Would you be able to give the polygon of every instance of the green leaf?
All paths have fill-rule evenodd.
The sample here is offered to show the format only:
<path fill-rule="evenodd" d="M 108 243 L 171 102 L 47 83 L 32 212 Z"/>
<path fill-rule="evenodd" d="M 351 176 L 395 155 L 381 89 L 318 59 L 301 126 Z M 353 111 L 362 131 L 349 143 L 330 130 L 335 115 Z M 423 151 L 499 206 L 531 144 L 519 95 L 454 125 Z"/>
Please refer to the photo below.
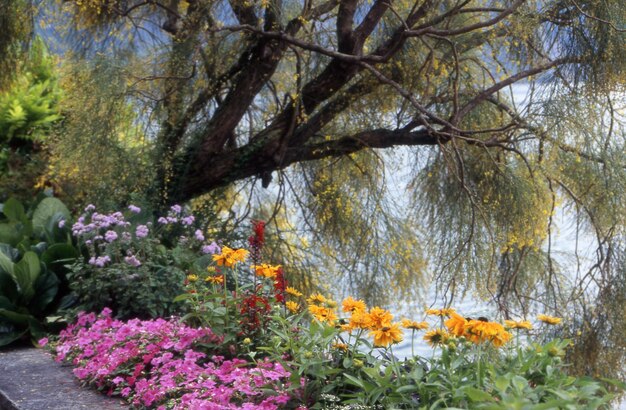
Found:
<path fill-rule="evenodd" d="M 467 386 L 463 390 L 470 400 L 477 402 L 486 401 L 493 401 L 493 397 L 488 393 L 484 391 L 471 387 Z"/>
<path fill-rule="evenodd" d="M 24 298 L 25 303 L 29 303 L 35 293 L 34 289 L 34 285 L 41 271 L 41 265 L 38 257 L 34 252 L 30 251 L 25 253 L 22 259 L 18 263 L 14 265 L 14 278 L 18 285 L 20 292 Z"/>
<path fill-rule="evenodd" d="M 16 222 L 12 222 L 10 223 L 0 223 L 0 242 L 3 243 L 8 244 L 12 246 L 16 246 L 21 240 L 23 236 L 21 231 L 19 227 L 20 224 Z"/>
<path fill-rule="evenodd" d="M 41 256 L 41 260 L 48 268 L 56 273 L 59 273 L 65 265 L 72 263 L 79 257 L 79 251 L 73 246 L 66 243 L 57 243 L 49 247 Z"/>
<path fill-rule="evenodd" d="M 32 317 L 31 315 L 18 313 L 16 312 L 5 309 L 0 309 L 0 318 L 3 318 L 13 323 L 20 325 L 28 325 L 29 321 Z"/>
<path fill-rule="evenodd" d="M 173 301 L 174 302 L 178 302 L 186 300 L 191 298 L 192 295 L 188 293 L 184 293 L 184 294 L 179 295 L 174 298 Z"/>
<path fill-rule="evenodd" d="M 4 204 L 3 209 L 3 213 L 9 220 L 14 221 L 18 221 L 20 222 L 27 218 L 26 216 L 23 205 L 17 200 L 13 198 L 9 198 Z"/>
<path fill-rule="evenodd" d="M 38 205 L 33 214 L 32 221 L 34 231 L 36 235 L 40 235 L 44 232 L 48 219 L 54 217 L 56 213 L 61 213 L 68 221 L 70 218 L 70 213 L 67 207 L 58 198 L 50 197 L 42 200 Z"/>
<path fill-rule="evenodd" d="M 363 381 L 349 374 L 345 373 L 343 373 L 344 377 L 347 379 L 347 383 L 350 384 L 354 385 L 363 389 L 365 386 Z"/>
<path fill-rule="evenodd" d="M 13 277 L 14 275 L 14 267 L 15 265 L 4 252 L 0 252 L 0 270 L 5 271 L 3 272 L 7 273 Z"/>
<path fill-rule="evenodd" d="M 506 390 L 509 386 L 509 381 L 506 377 L 502 376 L 500 376 L 496 378 L 495 383 L 496 388 L 500 391 L 506 391 Z"/>
<path fill-rule="evenodd" d="M 19 296 L 19 291 L 18 293 L 17 285 L 14 280 L 11 274 L 0 270 L 0 296 L 4 296 L 13 303 L 16 301 Z"/>
<path fill-rule="evenodd" d="M 58 290 L 59 281 L 55 274 L 47 270 L 47 272 L 39 276 L 36 281 L 34 286 L 35 292 L 34 300 L 32 306 L 36 311 L 43 312 L 48 305 L 53 301 L 57 294 Z"/>
<path fill-rule="evenodd" d="M 2 327 L 0 327 L 0 347 L 8 345 L 24 336 L 27 332 L 27 330 L 22 330 L 4 331 Z"/>

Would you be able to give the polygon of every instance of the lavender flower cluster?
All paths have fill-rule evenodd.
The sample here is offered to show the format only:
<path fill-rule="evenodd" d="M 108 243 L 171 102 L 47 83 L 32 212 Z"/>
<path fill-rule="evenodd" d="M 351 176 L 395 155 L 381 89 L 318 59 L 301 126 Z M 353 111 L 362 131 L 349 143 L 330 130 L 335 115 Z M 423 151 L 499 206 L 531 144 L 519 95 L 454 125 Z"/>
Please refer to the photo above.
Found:
<path fill-rule="evenodd" d="M 133 239 L 140 242 L 148 238 L 155 229 L 150 222 L 133 227 L 131 223 L 127 221 L 123 213 L 119 211 L 108 214 L 97 213 L 95 205 L 90 204 L 84 209 L 84 213 L 72 227 L 72 234 L 90 248 L 91 258 L 87 261 L 90 265 L 101 268 L 113 262 L 116 254 L 114 248 L 125 248 L 121 259 L 130 266 L 137 267 L 142 265 L 142 258 L 131 245 Z M 187 230 L 192 229 L 195 219 L 194 215 L 186 215 L 180 205 L 174 205 L 169 210 L 167 216 L 159 218 L 157 222 L 160 227 L 172 226 L 178 224 Z M 220 247 L 214 242 L 209 244 L 204 243 L 205 238 L 201 230 L 196 229 L 191 236 L 197 243 L 203 254 L 215 254 L 220 252 Z M 141 208 L 131 204 L 127 209 L 133 214 L 141 214 Z M 182 235 L 179 239 L 180 243 L 189 244 L 189 238 Z M 65 220 L 60 222 L 65 224 Z"/>

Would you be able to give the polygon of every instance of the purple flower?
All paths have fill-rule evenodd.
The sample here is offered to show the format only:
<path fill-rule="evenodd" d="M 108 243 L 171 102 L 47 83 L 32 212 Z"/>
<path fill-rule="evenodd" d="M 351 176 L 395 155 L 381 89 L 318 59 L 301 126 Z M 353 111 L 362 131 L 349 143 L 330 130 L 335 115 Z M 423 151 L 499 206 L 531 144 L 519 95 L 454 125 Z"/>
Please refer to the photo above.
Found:
<path fill-rule="evenodd" d="M 148 236 L 149 232 L 149 228 L 145 225 L 138 225 L 136 229 L 135 234 L 137 238 L 144 238 Z"/>
<path fill-rule="evenodd" d="M 84 210 L 86 212 L 90 212 L 96 209 L 95 205 L 91 204 L 90 204 L 86 206 Z"/>
<path fill-rule="evenodd" d="M 134 267 L 136 267 L 141 266 L 141 262 L 137 259 L 135 255 L 129 255 L 124 258 L 125 262 L 130 265 Z"/>
<path fill-rule="evenodd" d="M 48 339 L 49 338 L 45 337 L 43 338 L 38 341 L 38 345 L 41 347 L 43 347 L 47 345 L 48 343 Z"/>
<path fill-rule="evenodd" d="M 58 222 L 58 226 L 59 228 L 63 228 L 65 226 L 66 222 L 63 218 L 62 220 L 61 220 Z"/>
<path fill-rule="evenodd" d="M 114 231 L 110 230 L 106 232 L 104 236 L 105 240 L 110 243 L 116 240 L 118 237 L 117 233 Z"/>
<path fill-rule="evenodd" d="M 174 205 L 169 209 L 175 214 L 180 214 L 182 210 L 181 206 L 179 205 Z"/>
<path fill-rule="evenodd" d="M 108 255 L 103 255 L 105 256 L 95 257 L 91 257 L 88 263 L 97 267 L 103 267 L 108 263 L 112 260 L 111 259 Z"/>
<path fill-rule="evenodd" d="M 125 232 L 122 233 L 122 241 L 125 243 L 130 243 L 132 239 L 132 237 L 130 233 L 125 231 Z"/>
<path fill-rule="evenodd" d="M 192 214 L 181 219 L 181 223 L 184 225 L 188 226 L 192 225 L 195 220 L 195 218 Z"/>
<path fill-rule="evenodd" d="M 168 224 L 168 220 L 166 218 L 162 217 L 158 218 L 157 222 L 160 224 Z"/>
<path fill-rule="evenodd" d="M 140 208 L 132 204 L 128 206 L 128 208 L 132 213 L 139 214 L 141 212 L 141 208 Z"/>
<path fill-rule="evenodd" d="M 213 242 L 209 245 L 206 245 L 202 247 L 202 253 L 205 254 L 220 254 L 221 252 L 220 246 L 215 243 L 217 242 Z"/>
<path fill-rule="evenodd" d="M 195 231 L 194 236 L 196 240 L 200 241 L 204 241 L 205 239 L 205 238 L 201 230 L 200 231 L 199 229 Z"/>

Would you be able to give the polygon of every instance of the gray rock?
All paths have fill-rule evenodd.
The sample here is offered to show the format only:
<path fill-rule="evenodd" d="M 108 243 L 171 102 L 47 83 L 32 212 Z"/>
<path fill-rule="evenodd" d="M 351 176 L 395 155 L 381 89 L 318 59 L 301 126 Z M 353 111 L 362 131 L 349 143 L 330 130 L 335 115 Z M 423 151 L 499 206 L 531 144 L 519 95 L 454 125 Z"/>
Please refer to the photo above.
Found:
<path fill-rule="evenodd" d="M 70 366 L 60 364 L 54 361 L 50 354 L 41 349 L 29 348 L 15 348 L 8 350 L 0 351 L 0 410 L 70 410 L 77 409 L 107 410 L 128 409 L 121 399 L 109 397 L 95 390 L 81 387 Z"/>

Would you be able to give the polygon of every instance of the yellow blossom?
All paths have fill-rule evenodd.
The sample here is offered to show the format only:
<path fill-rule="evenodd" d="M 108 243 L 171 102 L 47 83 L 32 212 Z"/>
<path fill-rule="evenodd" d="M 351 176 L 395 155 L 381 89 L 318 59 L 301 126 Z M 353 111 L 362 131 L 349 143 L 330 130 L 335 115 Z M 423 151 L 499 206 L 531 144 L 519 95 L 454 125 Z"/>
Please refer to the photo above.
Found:
<path fill-rule="evenodd" d="M 364 301 L 360 300 L 356 300 L 351 297 L 347 297 L 349 298 L 344 299 L 342 303 L 342 308 L 344 312 L 350 312 L 352 313 L 356 311 L 365 311 L 366 309 L 366 305 Z"/>
<path fill-rule="evenodd" d="M 402 328 L 403 327 L 407 329 L 418 330 L 423 330 L 428 328 L 429 327 L 428 323 L 424 322 L 419 322 L 415 321 L 405 318 L 404 317 L 401 321 Z"/>
<path fill-rule="evenodd" d="M 215 276 L 209 276 L 204 280 L 207 282 L 208 282 L 215 284 L 220 284 L 224 283 L 224 276 L 222 275 L 219 275 Z"/>
<path fill-rule="evenodd" d="M 562 318 L 555 317 L 547 315 L 541 314 L 537 316 L 537 319 L 547 324 L 552 325 L 556 325 L 562 322 Z"/>
<path fill-rule="evenodd" d="M 428 309 L 424 312 L 428 315 L 432 315 L 444 317 L 442 316 L 450 316 L 451 312 L 453 312 L 456 310 L 453 308 L 443 308 L 441 309 Z"/>
<path fill-rule="evenodd" d="M 230 248 L 224 245 L 222 248 L 221 254 L 217 255 L 212 255 L 213 260 L 217 263 L 218 266 L 232 267 L 239 262 L 243 262 L 247 256 L 249 252 L 244 249 L 239 249 L 235 250 Z"/>
<path fill-rule="evenodd" d="M 442 345 L 446 343 L 450 337 L 449 333 L 442 329 L 437 329 L 427 332 L 424 336 L 424 340 L 433 347 L 440 345 Z"/>
<path fill-rule="evenodd" d="M 373 330 L 379 329 L 386 326 L 390 324 L 393 319 L 393 315 L 390 312 L 379 307 L 375 307 L 370 310 L 369 314 L 370 324 L 370 328 Z"/>
<path fill-rule="evenodd" d="M 252 265 L 252 269 L 254 269 L 257 276 L 258 276 L 270 279 L 274 279 L 277 275 L 278 270 L 281 268 L 281 265 L 276 265 L 262 264 L 260 265 Z"/>
<path fill-rule="evenodd" d="M 308 309 L 311 314 L 320 322 L 326 322 L 332 325 L 337 319 L 337 317 L 333 310 L 329 308 L 316 305 L 310 305 Z"/>
<path fill-rule="evenodd" d="M 324 296 L 319 293 L 317 293 L 312 295 L 307 299 L 307 303 L 311 305 L 319 305 L 324 304 L 327 300 Z"/>
<path fill-rule="evenodd" d="M 293 313 L 297 313 L 299 311 L 300 307 L 300 305 L 296 302 L 291 301 L 287 301 L 285 304 L 286 308 L 291 312 Z"/>
<path fill-rule="evenodd" d="M 380 328 L 372 331 L 370 333 L 374 338 L 374 347 L 386 347 L 392 344 L 398 343 L 403 340 L 403 336 L 402 331 L 398 323 L 390 323 Z"/>
<path fill-rule="evenodd" d="M 526 329 L 528 330 L 532 329 L 532 324 L 528 321 L 524 321 L 504 320 L 506 327 L 513 329 Z"/>
<path fill-rule="evenodd" d="M 303 295 L 301 292 L 296 289 L 292 287 L 286 287 L 285 292 L 286 293 L 295 297 L 299 297 Z"/>
<path fill-rule="evenodd" d="M 198 280 L 198 276 L 194 274 L 191 274 L 187 276 L 188 283 L 189 282 L 196 282 Z"/>

